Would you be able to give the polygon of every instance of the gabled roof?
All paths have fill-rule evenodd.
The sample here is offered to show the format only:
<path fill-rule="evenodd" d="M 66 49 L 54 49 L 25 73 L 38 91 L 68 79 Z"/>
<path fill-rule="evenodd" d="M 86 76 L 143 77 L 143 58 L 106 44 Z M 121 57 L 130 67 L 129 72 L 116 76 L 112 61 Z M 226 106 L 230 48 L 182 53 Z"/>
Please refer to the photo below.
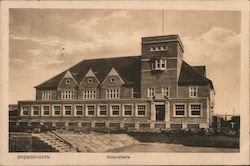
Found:
<path fill-rule="evenodd" d="M 183 62 L 181 68 L 180 77 L 179 75 L 178 85 L 210 85 L 212 89 L 213 87 L 212 81 L 207 78 L 200 72 L 195 68 L 191 66 L 184 61 Z"/>
<path fill-rule="evenodd" d="M 125 82 L 120 76 L 114 67 L 113 67 L 105 78 L 103 82 L 101 83 L 103 84 L 109 75 L 110 76 L 118 76 L 124 85 L 125 83 Z"/>
<path fill-rule="evenodd" d="M 73 66 L 67 70 L 61 73 L 41 84 L 35 87 L 35 88 L 39 89 L 44 88 L 56 88 L 63 77 L 68 70 L 69 70 L 72 75 L 75 79 L 78 84 L 80 83 L 83 78 L 91 68 L 98 80 L 102 83 L 110 71 L 113 67 L 116 69 L 120 76 L 127 85 L 133 84 L 136 87 L 140 87 L 140 56 L 131 56 L 129 57 L 118 57 L 110 58 L 96 59 L 84 60 L 81 62 Z"/>
<path fill-rule="evenodd" d="M 90 77 L 94 77 L 98 83 L 100 83 L 96 76 L 91 68 L 90 68 L 86 74 L 82 79 L 80 82 L 80 83 L 85 79 L 83 78 Z"/>

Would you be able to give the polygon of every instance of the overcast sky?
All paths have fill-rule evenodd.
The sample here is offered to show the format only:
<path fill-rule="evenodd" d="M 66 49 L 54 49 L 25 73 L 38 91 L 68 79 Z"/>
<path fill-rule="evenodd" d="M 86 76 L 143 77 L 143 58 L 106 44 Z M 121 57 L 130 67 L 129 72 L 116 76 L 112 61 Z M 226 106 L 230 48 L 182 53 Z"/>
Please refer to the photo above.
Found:
<path fill-rule="evenodd" d="M 35 90 L 33 87 L 43 82 L 75 64 L 85 59 L 120 56 L 127 56 L 140 55 L 141 48 L 141 38 L 147 36 L 162 35 L 162 10 L 75 10 L 65 9 L 61 10 L 57 9 L 11 9 L 10 12 L 10 72 L 9 97 L 10 103 L 17 103 L 17 100 L 35 100 Z M 234 108 L 236 113 L 240 113 L 239 107 L 240 95 L 240 22 L 240 12 L 224 11 L 184 11 L 164 10 L 164 35 L 173 34 L 179 35 L 184 45 L 184 59 L 191 65 L 206 65 L 207 71 L 207 77 L 213 81 L 216 92 L 216 103 L 215 112 L 232 114 Z"/>

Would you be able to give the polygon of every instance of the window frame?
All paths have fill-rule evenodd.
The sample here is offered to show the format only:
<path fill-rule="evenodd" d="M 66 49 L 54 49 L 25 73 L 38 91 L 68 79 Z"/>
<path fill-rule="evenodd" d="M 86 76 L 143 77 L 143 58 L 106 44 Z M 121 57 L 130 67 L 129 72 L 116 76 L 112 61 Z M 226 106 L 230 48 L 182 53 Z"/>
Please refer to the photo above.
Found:
<path fill-rule="evenodd" d="M 155 95 L 155 88 L 154 87 L 152 88 L 147 88 L 147 91 L 148 95 L 147 96 L 151 98 Z M 153 90 L 151 93 L 150 89 L 154 89 Z M 151 94 L 153 95 L 150 95 Z"/>
<path fill-rule="evenodd" d="M 189 86 L 189 97 L 196 98 L 198 97 L 198 86 Z M 194 92 L 196 95 L 193 95 Z M 194 90 L 194 91 L 193 92 L 193 90 Z"/>
<path fill-rule="evenodd" d="M 156 59 L 154 62 L 154 66 L 153 64 L 154 70 L 166 70 L 167 68 L 167 59 Z M 161 66 L 164 65 L 164 67 Z"/>
<path fill-rule="evenodd" d="M 89 100 L 96 99 L 96 89 L 83 89 L 83 96 L 82 96 L 84 100 Z M 89 97 L 86 97 L 87 96 Z"/>
<path fill-rule="evenodd" d="M 185 103 L 174 103 L 173 107 L 174 105 L 173 113 L 173 117 L 186 117 L 187 115 L 187 104 Z M 176 105 L 184 105 L 184 115 L 176 115 Z"/>
<path fill-rule="evenodd" d="M 135 110 L 136 108 L 135 115 L 137 117 L 147 117 L 147 104 L 143 103 L 138 103 L 137 105 L 136 103 L 136 107 Z M 139 105 L 144 105 L 145 107 L 145 115 L 138 115 L 138 106 L 141 106 Z"/>
<path fill-rule="evenodd" d="M 169 86 L 167 87 L 162 87 L 162 94 L 167 97 L 170 97 L 170 87 Z M 165 91 L 166 88 L 166 94 L 164 93 Z"/>
<path fill-rule="evenodd" d="M 51 100 L 52 91 L 50 90 L 44 90 L 42 91 L 42 95 L 41 99 L 44 100 Z"/>
<path fill-rule="evenodd" d="M 126 104 L 123 104 L 122 107 L 122 116 L 125 117 L 133 117 L 134 115 L 134 104 L 130 103 Z M 131 115 L 125 115 L 125 106 L 131 106 L 132 107 L 131 111 Z"/>
<path fill-rule="evenodd" d="M 74 116 L 80 117 L 85 115 L 84 109 L 85 111 L 84 104 L 75 104 L 74 107 Z M 82 106 L 82 115 L 77 115 L 77 111 L 76 107 L 79 107 L 77 106 Z"/>
<path fill-rule="evenodd" d="M 108 88 L 110 89 L 105 89 L 105 95 L 106 99 L 120 99 L 120 89 L 118 88 Z M 113 93 L 114 90 L 118 91 Z M 115 96 L 116 97 L 111 97 L 111 96 Z"/>
<path fill-rule="evenodd" d="M 197 118 L 202 117 L 202 103 L 189 103 L 189 117 L 199 117 Z M 191 105 L 199 105 L 200 107 L 200 115 L 192 115 Z"/>
<path fill-rule="evenodd" d="M 61 100 L 73 100 L 74 98 L 74 96 L 75 94 L 73 89 L 65 89 L 61 90 Z M 72 92 L 71 96 L 70 94 L 66 94 L 72 97 L 70 98 L 68 98 L 62 97 L 66 95 L 64 94 L 63 96 L 63 93 L 67 92 L 65 91 L 70 92 Z"/>
<path fill-rule="evenodd" d="M 40 116 L 41 112 L 41 109 L 39 105 L 31 105 L 31 116 Z M 33 106 L 34 107 L 38 107 L 38 115 L 35 115 L 34 112 Z"/>
<path fill-rule="evenodd" d="M 62 105 L 60 104 L 53 104 L 52 107 L 51 111 L 52 109 L 52 116 L 54 116 L 58 117 L 62 116 Z M 54 106 L 60 106 L 60 115 L 56 115 L 55 112 Z"/>
<path fill-rule="evenodd" d="M 96 105 L 94 104 L 85 104 L 85 116 L 90 117 L 95 117 L 96 115 Z M 94 115 L 89 115 L 88 113 L 89 109 L 88 111 L 88 106 L 94 106 Z"/>
<path fill-rule="evenodd" d="M 30 116 L 31 109 L 29 105 L 22 105 L 21 108 L 21 116 Z M 24 113 L 23 107 L 27 107 L 28 108 L 27 112 L 29 113 L 26 115 L 22 114 Z"/>
<path fill-rule="evenodd" d="M 43 104 L 42 106 L 41 104 L 41 116 L 51 116 L 52 114 L 51 110 L 51 106 L 47 104 Z M 49 108 L 49 115 L 45 115 L 44 112 L 44 106 L 48 106 Z"/>
<path fill-rule="evenodd" d="M 122 115 L 121 112 L 121 104 L 110 104 L 110 115 L 109 113 L 110 117 L 120 117 Z M 119 106 L 119 115 L 113 115 L 113 111 L 112 106 Z"/>
<path fill-rule="evenodd" d="M 72 110 L 73 112 L 72 104 L 63 104 L 63 110 L 62 108 L 63 112 L 63 116 L 72 116 Z M 70 115 L 66 115 L 66 111 L 65 108 L 66 106 L 70 106 L 71 108 L 71 114 Z"/>
<path fill-rule="evenodd" d="M 108 113 L 109 109 L 108 104 L 98 104 L 97 109 L 97 116 L 100 117 L 107 117 L 108 115 Z M 106 115 L 101 115 L 100 113 L 101 109 L 100 111 L 100 106 L 106 106 Z"/>

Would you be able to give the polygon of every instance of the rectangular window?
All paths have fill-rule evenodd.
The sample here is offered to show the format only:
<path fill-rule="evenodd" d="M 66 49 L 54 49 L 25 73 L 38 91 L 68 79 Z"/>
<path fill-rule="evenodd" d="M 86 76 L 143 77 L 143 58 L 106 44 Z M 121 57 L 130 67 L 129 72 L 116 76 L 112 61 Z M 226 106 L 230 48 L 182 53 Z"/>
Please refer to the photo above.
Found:
<path fill-rule="evenodd" d="M 70 105 L 65 105 L 64 108 L 64 115 L 67 116 L 71 116 L 72 114 L 72 106 Z"/>
<path fill-rule="evenodd" d="M 146 105 L 144 104 L 138 104 L 137 107 L 137 111 L 136 115 L 139 116 L 146 116 Z"/>
<path fill-rule="evenodd" d="M 174 109 L 174 116 L 177 117 L 184 117 L 185 115 L 185 105 L 183 104 L 175 104 Z"/>
<path fill-rule="evenodd" d="M 107 116 L 107 112 L 108 106 L 106 105 L 99 105 L 99 109 L 98 112 L 99 110 L 98 115 L 101 116 Z"/>
<path fill-rule="evenodd" d="M 22 115 L 24 116 L 28 116 L 29 114 L 29 107 L 27 106 L 22 106 Z"/>
<path fill-rule="evenodd" d="M 51 91 L 42 91 L 42 100 L 51 100 Z"/>
<path fill-rule="evenodd" d="M 84 115 L 83 113 L 84 109 L 83 111 L 84 108 L 83 105 L 75 105 L 75 116 L 83 116 Z"/>
<path fill-rule="evenodd" d="M 61 93 L 61 99 L 64 100 L 73 99 L 74 97 L 74 90 L 62 90 Z"/>
<path fill-rule="evenodd" d="M 153 65 L 155 68 L 155 70 L 166 70 L 167 66 L 167 60 L 165 59 L 159 59 L 155 60 L 155 65 Z"/>
<path fill-rule="evenodd" d="M 83 99 L 95 99 L 96 97 L 96 91 L 94 90 L 83 90 Z"/>
<path fill-rule="evenodd" d="M 164 96 L 169 97 L 170 95 L 170 88 L 168 87 L 164 87 L 163 89 L 162 87 L 162 92 Z"/>
<path fill-rule="evenodd" d="M 120 105 L 111 105 L 111 116 L 120 116 Z"/>
<path fill-rule="evenodd" d="M 148 88 L 148 97 L 153 97 L 155 93 L 155 89 L 153 88 Z"/>
<path fill-rule="evenodd" d="M 95 105 L 87 105 L 86 108 L 86 112 L 87 116 L 95 116 Z"/>
<path fill-rule="evenodd" d="M 61 106 L 59 105 L 54 105 L 53 108 L 53 115 L 56 116 L 60 116 L 61 114 Z"/>
<path fill-rule="evenodd" d="M 38 116 L 40 111 L 40 107 L 38 106 L 32 106 L 32 115 L 34 116 Z"/>
<path fill-rule="evenodd" d="M 43 105 L 42 108 L 42 115 L 47 116 L 51 115 L 50 114 L 50 106 L 46 105 Z"/>
<path fill-rule="evenodd" d="M 127 105 L 123 105 L 123 116 L 132 116 L 133 114 L 133 105 L 131 104 L 125 104 Z"/>
<path fill-rule="evenodd" d="M 198 95 L 198 87 L 196 86 L 193 86 L 189 87 L 189 96 L 192 97 L 197 97 Z"/>
<path fill-rule="evenodd" d="M 200 117 L 201 115 L 201 104 L 190 104 L 190 114 L 188 114 L 192 117 Z"/>
<path fill-rule="evenodd" d="M 120 98 L 120 90 L 118 89 L 107 89 L 106 92 L 106 99 L 115 99 Z"/>

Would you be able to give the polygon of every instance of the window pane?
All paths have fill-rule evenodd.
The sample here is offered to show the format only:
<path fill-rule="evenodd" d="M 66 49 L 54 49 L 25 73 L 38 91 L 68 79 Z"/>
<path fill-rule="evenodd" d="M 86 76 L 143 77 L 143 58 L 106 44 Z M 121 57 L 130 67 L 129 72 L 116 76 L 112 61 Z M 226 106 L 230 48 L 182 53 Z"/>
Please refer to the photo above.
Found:
<path fill-rule="evenodd" d="M 77 115 L 83 115 L 83 111 L 77 111 Z"/>

